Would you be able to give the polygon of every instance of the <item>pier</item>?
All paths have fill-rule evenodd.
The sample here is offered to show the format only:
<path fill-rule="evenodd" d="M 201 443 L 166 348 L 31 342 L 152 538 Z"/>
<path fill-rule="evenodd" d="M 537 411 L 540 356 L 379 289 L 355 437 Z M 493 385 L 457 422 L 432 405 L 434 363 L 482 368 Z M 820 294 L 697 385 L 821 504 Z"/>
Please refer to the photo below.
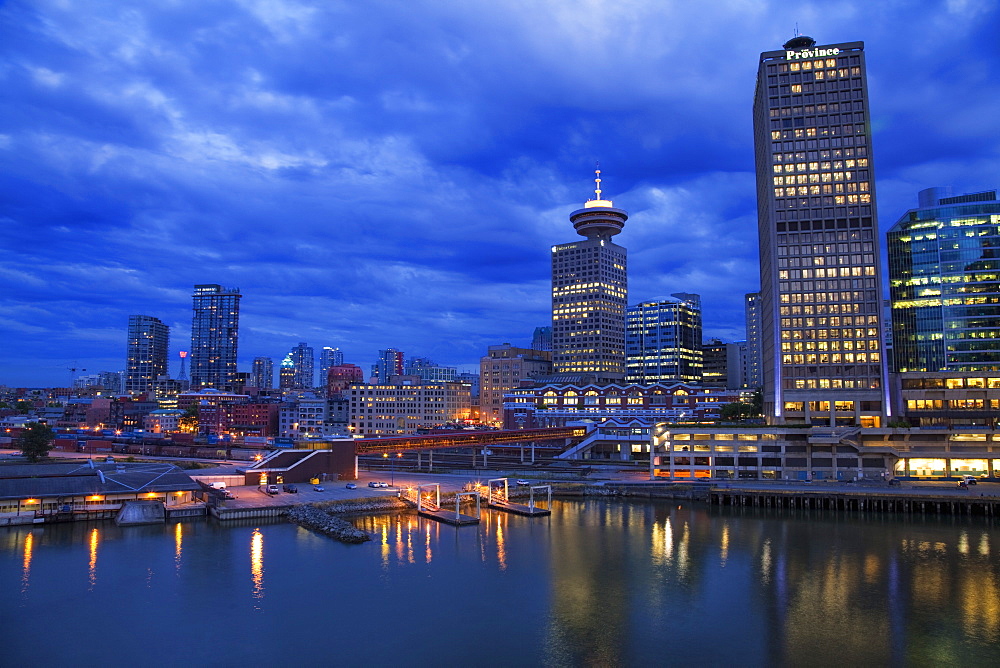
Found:
<path fill-rule="evenodd" d="M 818 510 L 905 513 L 916 514 L 977 515 L 994 517 L 1000 514 L 1000 497 L 976 494 L 974 490 L 965 495 L 908 490 L 899 492 L 884 490 L 820 490 L 814 491 L 795 489 L 730 489 L 715 487 L 708 492 L 708 500 L 711 505 Z"/>

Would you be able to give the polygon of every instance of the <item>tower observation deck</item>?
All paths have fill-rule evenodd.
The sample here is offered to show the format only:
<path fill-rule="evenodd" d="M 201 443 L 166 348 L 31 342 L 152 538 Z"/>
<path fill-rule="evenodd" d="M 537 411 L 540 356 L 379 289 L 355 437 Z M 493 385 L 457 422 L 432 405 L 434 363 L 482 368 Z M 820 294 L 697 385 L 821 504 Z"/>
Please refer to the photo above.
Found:
<path fill-rule="evenodd" d="M 621 232 L 628 217 L 627 212 L 621 209 L 614 208 L 612 201 L 601 199 L 601 170 L 597 169 L 595 178 L 596 188 L 596 199 L 590 200 L 586 202 L 583 209 L 576 210 L 570 214 L 570 220 L 578 234 L 589 239 L 607 239 Z"/>

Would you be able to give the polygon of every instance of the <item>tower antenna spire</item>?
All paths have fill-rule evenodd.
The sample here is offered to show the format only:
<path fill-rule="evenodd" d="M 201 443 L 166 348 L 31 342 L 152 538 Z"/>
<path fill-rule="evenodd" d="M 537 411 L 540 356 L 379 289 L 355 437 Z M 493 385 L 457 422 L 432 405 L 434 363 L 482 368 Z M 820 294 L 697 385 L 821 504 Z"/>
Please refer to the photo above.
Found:
<path fill-rule="evenodd" d="M 601 196 L 602 192 L 601 187 L 601 183 L 602 179 L 600 177 L 601 172 L 600 167 L 599 160 L 596 164 L 595 175 L 595 188 L 596 200 L 602 200 Z"/>

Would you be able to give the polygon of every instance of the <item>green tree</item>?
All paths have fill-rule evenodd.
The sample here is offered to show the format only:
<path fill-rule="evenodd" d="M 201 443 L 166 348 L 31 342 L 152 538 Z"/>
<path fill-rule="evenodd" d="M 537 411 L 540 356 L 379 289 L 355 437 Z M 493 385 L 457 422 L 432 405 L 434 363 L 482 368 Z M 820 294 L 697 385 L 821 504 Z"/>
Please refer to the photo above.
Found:
<path fill-rule="evenodd" d="M 186 410 L 183 416 L 180 417 L 178 423 L 180 430 L 185 433 L 197 433 L 199 424 L 199 420 L 198 409 L 196 405 L 191 405 Z"/>
<path fill-rule="evenodd" d="M 24 401 L 18 401 L 15 405 L 16 410 L 21 414 L 28 414 L 31 410 L 33 406 L 32 402 Z"/>
<path fill-rule="evenodd" d="M 17 439 L 17 446 L 29 462 L 35 463 L 47 457 L 52 445 L 54 434 L 53 430 L 47 425 L 42 423 L 28 423 Z"/>
<path fill-rule="evenodd" d="M 751 419 L 760 418 L 763 414 L 763 395 L 761 390 L 757 390 L 752 396 L 750 401 L 739 401 L 723 405 L 720 409 L 720 417 L 723 421 L 730 422 L 741 422 Z"/>

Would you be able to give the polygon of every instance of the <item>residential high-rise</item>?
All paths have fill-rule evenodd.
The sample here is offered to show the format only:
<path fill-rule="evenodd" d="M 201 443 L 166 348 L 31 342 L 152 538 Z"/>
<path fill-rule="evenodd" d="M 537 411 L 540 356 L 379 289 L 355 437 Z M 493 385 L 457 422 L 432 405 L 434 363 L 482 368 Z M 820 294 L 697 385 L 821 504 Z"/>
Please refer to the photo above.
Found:
<path fill-rule="evenodd" d="M 864 46 L 861 42 L 817 46 L 814 39 L 799 35 L 785 44 L 783 50 L 761 53 L 754 103 L 754 113 L 761 289 L 762 352 L 765 412 L 772 421 L 881 426 L 888 410 L 885 360 L 881 344 L 881 285 L 879 279 L 879 252 Z"/>
<path fill-rule="evenodd" d="M 141 315 L 129 316 L 127 338 L 127 353 L 125 375 L 125 393 L 138 394 L 153 391 L 158 377 L 168 375 L 168 361 L 169 327 L 156 317 Z"/>
<path fill-rule="evenodd" d="M 294 373 L 291 382 L 291 389 L 309 390 L 315 386 L 315 375 L 314 371 L 315 361 L 314 349 L 305 342 L 300 342 L 298 345 L 291 349 L 286 358 L 291 360 Z"/>
<path fill-rule="evenodd" d="M 700 295 L 676 292 L 671 299 L 662 299 L 644 302 L 628 307 L 626 313 L 626 380 L 633 383 L 648 384 L 673 381 L 684 382 L 699 382 L 702 374 L 702 321 Z"/>
<path fill-rule="evenodd" d="M 533 333 L 531 349 L 541 351 L 552 351 L 552 326 L 546 326 L 544 327 L 536 327 Z"/>
<path fill-rule="evenodd" d="M 290 352 L 281 362 L 279 368 L 279 389 L 284 390 L 288 390 L 295 389 L 296 385 L 297 372 Z"/>
<path fill-rule="evenodd" d="M 253 360 L 250 378 L 250 386 L 260 389 L 273 389 L 273 376 L 274 364 L 272 358 L 268 357 L 260 356 Z"/>
<path fill-rule="evenodd" d="M 951 197 L 950 189 L 932 188 L 919 192 L 918 208 L 907 211 L 887 233 L 893 332 L 894 369 L 899 372 L 980 371 L 1000 371 L 1000 203 L 994 190 Z"/>
<path fill-rule="evenodd" d="M 378 351 L 378 361 L 373 369 L 373 377 L 378 379 L 378 383 L 387 384 L 392 375 L 403 375 L 404 369 L 404 353 L 394 348 L 390 348 Z"/>
<path fill-rule="evenodd" d="M 760 305 L 760 292 L 745 293 L 745 314 L 747 345 L 747 354 L 746 371 L 744 375 L 744 386 L 751 389 L 758 389 L 763 386 L 762 369 L 762 327 Z"/>
<path fill-rule="evenodd" d="M 319 386 L 326 385 L 329 371 L 332 366 L 339 366 L 344 364 L 344 353 L 338 348 L 326 346 L 321 349 L 319 363 L 320 369 Z"/>
<path fill-rule="evenodd" d="M 554 371 L 559 374 L 594 374 L 603 380 L 622 380 L 625 376 L 625 312 L 627 301 L 626 249 L 611 242 L 612 237 L 621 231 L 628 217 L 627 212 L 613 207 L 612 201 L 602 199 L 600 170 L 596 170 L 596 199 L 586 202 L 583 208 L 570 213 L 570 220 L 578 234 L 586 238 L 581 241 L 552 246 L 552 346 Z"/>
<path fill-rule="evenodd" d="M 237 370 L 237 361 L 240 293 L 237 288 L 226 288 L 216 284 L 194 285 L 190 373 L 192 390 L 197 391 L 208 387 L 224 390 L 231 388 L 235 382 Z"/>
<path fill-rule="evenodd" d="M 480 418 L 482 422 L 498 426 L 502 425 L 504 398 L 505 392 L 518 387 L 522 380 L 538 378 L 548 375 L 552 372 L 551 351 L 546 351 L 513 347 L 508 342 L 501 345 L 489 346 L 487 355 L 480 359 Z"/>

